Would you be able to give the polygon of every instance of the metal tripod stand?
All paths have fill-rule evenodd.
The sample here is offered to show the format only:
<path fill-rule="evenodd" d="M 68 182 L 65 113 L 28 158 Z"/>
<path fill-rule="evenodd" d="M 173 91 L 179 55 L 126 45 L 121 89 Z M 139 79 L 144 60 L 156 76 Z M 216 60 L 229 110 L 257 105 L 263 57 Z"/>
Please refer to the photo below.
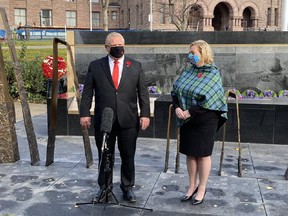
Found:
<path fill-rule="evenodd" d="M 116 205 L 125 207 L 130 208 L 145 210 L 153 211 L 153 209 L 141 207 L 127 205 L 120 203 L 119 202 L 108 183 L 108 175 L 112 170 L 110 162 L 110 159 L 111 153 L 109 153 L 109 150 L 107 146 L 107 136 L 104 136 L 103 140 L 101 158 L 99 165 L 99 171 L 103 162 L 106 164 L 104 164 L 105 180 L 105 186 L 102 190 L 100 196 L 96 198 L 96 197 L 92 199 L 93 200 L 89 202 L 77 203 L 74 205 L 77 207 L 81 205 L 91 204 L 95 205 L 96 204 L 100 204 L 105 205 L 104 212 L 108 205 Z M 111 194 L 115 201 L 116 202 L 109 202 L 108 199 L 109 194 Z M 104 158 L 105 160 L 103 161 L 103 156 L 105 156 Z"/>

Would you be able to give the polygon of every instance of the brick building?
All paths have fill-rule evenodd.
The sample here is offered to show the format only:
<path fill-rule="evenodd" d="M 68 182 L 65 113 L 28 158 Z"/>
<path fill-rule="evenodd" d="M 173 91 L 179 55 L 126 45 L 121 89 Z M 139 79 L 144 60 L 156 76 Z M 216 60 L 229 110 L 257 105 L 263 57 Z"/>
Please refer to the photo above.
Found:
<path fill-rule="evenodd" d="M 190 1 L 184 0 L 110 0 L 108 12 L 109 16 L 109 29 L 157 30 L 165 30 L 212 31 L 225 31 L 265 30 L 280 30 L 281 26 L 282 0 L 192 0 Z M 103 24 L 102 11 L 102 0 L 0 0 L 0 6 L 5 8 L 11 28 L 19 26 L 50 27 L 62 27 L 102 29 Z M 181 20 L 177 25 L 173 24 L 173 18 L 175 22 Z M 0 21 L 0 29 L 3 29 L 3 23 Z M 152 14 L 152 23 L 150 20 L 150 14 Z M 188 2 L 185 6 L 182 2 Z M 185 11 L 184 17 L 181 11 Z"/>

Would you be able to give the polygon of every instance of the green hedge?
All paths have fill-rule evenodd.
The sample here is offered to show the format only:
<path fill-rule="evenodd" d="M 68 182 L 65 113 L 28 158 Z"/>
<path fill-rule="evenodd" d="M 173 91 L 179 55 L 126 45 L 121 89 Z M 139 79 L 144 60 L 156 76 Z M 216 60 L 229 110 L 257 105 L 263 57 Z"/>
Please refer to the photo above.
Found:
<path fill-rule="evenodd" d="M 53 49 L 35 49 L 27 50 L 27 46 L 24 42 L 21 46 L 21 49 L 17 50 L 17 54 L 21 70 L 28 101 L 38 103 L 46 103 L 47 82 L 47 78 L 43 76 L 42 69 L 41 65 L 44 58 L 49 55 L 52 55 Z M 4 62 L 8 85 L 8 89 L 11 96 L 15 99 L 19 99 L 19 94 L 17 82 L 14 73 L 13 62 L 10 57 L 9 50 L 4 50 Z M 63 55 L 67 50 L 62 50 Z"/>

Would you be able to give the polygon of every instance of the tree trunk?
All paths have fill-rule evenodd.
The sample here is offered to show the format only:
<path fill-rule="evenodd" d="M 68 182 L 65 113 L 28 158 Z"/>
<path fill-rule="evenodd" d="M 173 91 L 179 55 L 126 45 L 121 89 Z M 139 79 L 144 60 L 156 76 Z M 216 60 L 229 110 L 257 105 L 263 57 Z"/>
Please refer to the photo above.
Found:
<path fill-rule="evenodd" d="M 104 31 L 108 31 L 108 14 L 109 0 L 103 0 L 102 4 L 103 8 L 103 29 Z"/>

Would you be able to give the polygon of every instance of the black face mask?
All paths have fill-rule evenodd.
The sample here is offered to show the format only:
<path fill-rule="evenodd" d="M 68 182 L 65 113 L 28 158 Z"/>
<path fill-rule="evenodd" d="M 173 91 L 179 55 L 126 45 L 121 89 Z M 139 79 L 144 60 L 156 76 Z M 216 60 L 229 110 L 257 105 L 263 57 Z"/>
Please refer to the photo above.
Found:
<path fill-rule="evenodd" d="M 117 58 L 119 58 L 123 56 L 124 54 L 124 47 L 122 46 L 115 46 L 117 47 L 112 47 L 110 48 L 110 52 L 109 54 L 114 57 Z"/>

